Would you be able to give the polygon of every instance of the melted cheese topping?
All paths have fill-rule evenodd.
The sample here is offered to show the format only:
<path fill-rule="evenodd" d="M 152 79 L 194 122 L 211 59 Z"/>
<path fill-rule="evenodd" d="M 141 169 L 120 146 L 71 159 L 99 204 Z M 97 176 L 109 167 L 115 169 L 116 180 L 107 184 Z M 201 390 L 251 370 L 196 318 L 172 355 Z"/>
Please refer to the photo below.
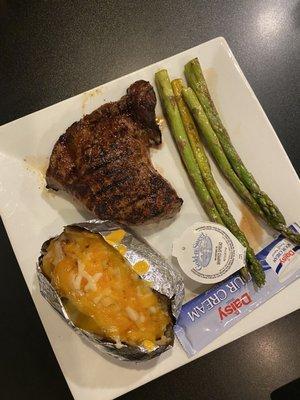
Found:
<path fill-rule="evenodd" d="M 115 248 L 121 255 L 125 255 L 125 254 L 127 251 L 127 247 L 123 244 L 120 243 L 123 239 L 125 235 L 125 231 L 121 229 L 120 229 L 112 232 L 104 237 L 105 241 Z"/>
<path fill-rule="evenodd" d="M 59 238 L 52 240 L 43 259 L 42 270 L 63 299 L 67 299 L 65 303 L 66 309 L 74 323 L 81 328 L 113 340 L 120 345 L 126 343 L 144 346 L 148 350 L 156 347 L 156 341 L 162 341 L 167 327 L 171 321 L 166 305 L 161 302 L 156 294 L 152 291 L 147 282 L 143 281 L 139 277 L 126 262 L 124 258 L 107 243 L 100 235 L 68 228 Z"/>
<path fill-rule="evenodd" d="M 132 266 L 134 267 L 132 267 L 137 274 L 142 275 L 147 273 L 149 269 L 149 264 L 144 260 L 140 261 L 139 261 Z"/>
<path fill-rule="evenodd" d="M 125 235 L 125 231 L 121 229 L 120 229 L 113 231 L 105 236 L 105 240 L 110 243 L 120 243 L 123 239 Z"/>

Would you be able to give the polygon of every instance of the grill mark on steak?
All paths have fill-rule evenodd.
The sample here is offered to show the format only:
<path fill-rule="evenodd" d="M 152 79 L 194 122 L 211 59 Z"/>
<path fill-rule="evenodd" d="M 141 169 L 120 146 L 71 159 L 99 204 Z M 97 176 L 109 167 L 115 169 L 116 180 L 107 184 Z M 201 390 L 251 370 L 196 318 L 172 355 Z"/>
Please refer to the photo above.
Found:
<path fill-rule="evenodd" d="M 161 133 L 155 121 L 155 113 L 156 97 L 153 89 L 149 82 L 137 81 L 127 89 L 127 94 L 118 101 L 105 104 L 69 127 L 64 134 L 60 136 L 53 149 L 46 175 L 47 187 L 68 192 L 96 216 L 102 219 L 108 219 L 127 224 L 138 224 L 171 217 L 177 213 L 180 209 L 182 202 L 172 187 L 154 168 L 150 160 L 149 147 L 161 144 Z"/>

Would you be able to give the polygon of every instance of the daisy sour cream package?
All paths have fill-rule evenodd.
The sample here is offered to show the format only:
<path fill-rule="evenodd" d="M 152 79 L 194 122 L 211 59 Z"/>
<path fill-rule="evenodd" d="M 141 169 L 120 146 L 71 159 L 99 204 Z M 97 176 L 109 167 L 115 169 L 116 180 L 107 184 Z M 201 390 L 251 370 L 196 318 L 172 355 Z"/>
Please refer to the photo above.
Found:
<path fill-rule="evenodd" d="M 242 318 L 251 312 L 295 280 L 300 277 L 300 246 L 294 244 L 281 235 L 279 236 L 258 253 L 257 256 L 262 265 L 266 275 L 266 284 L 262 287 L 258 289 L 251 280 L 246 282 L 241 278 L 238 272 L 235 273 L 228 278 L 183 305 L 180 315 L 175 327 L 175 331 L 176 335 L 188 356 L 193 356 L 211 342 L 238 322 Z M 300 232 L 300 228 L 298 224 L 294 224 L 290 227 L 296 232 Z"/>

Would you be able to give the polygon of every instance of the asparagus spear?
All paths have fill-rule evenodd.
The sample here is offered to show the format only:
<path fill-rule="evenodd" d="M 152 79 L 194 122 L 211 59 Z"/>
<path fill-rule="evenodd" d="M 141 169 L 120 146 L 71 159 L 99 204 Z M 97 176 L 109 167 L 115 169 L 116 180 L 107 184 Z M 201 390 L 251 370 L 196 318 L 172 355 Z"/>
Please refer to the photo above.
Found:
<path fill-rule="evenodd" d="M 261 209 L 248 190 L 240 180 L 232 168 L 221 146 L 219 141 L 206 116 L 195 94 L 191 88 L 184 88 L 182 92 L 184 99 L 188 106 L 200 130 L 201 130 L 207 141 L 210 149 L 217 161 L 220 168 L 229 181 L 230 181 L 236 190 L 242 197 L 252 210 L 259 214 L 261 217 L 265 217 Z"/>
<path fill-rule="evenodd" d="M 287 227 L 283 215 L 267 194 L 262 191 L 251 173 L 246 168 L 233 145 L 226 129 L 223 125 L 215 106 L 212 100 L 204 77 L 201 68 L 199 61 L 195 58 L 185 65 L 185 74 L 189 84 L 195 92 L 198 99 L 206 114 L 211 126 L 215 133 L 227 158 L 238 177 L 248 189 L 252 196 L 259 206 L 264 215 L 263 217 L 260 212 L 258 213 L 269 225 L 283 234 L 288 238 L 296 243 L 300 243 L 300 235 L 294 233 L 291 229 Z M 250 207 L 256 212 L 255 208 Z M 238 193 L 243 197 L 242 193 Z"/>
<path fill-rule="evenodd" d="M 167 70 L 161 70 L 155 74 L 156 83 L 161 100 L 163 106 L 173 135 L 182 159 L 184 163 L 194 187 L 197 195 L 205 211 L 212 221 L 222 224 L 222 220 L 208 191 L 204 183 L 196 161 L 185 131 L 176 103 L 169 78 Z"/>
<path fill-rule="evenodd" d="M 195 125 L 191 115 L 182 97 L 181 93 L 184 88 L 183 82 L 180 78 L 172 81 L 172 86 L 175 96 L 176 101 L 181 117 L 185 129 L 205 184 L 219 212 L 223 223 L 237 238 L 246 249 L 247 261 L 247 265 L 251 275 L 258 286 L 262 286 L 264 284 L 265 280 L 264 272 L 259 262 L 256 258 L 253 250 L 244 234 L 240 229 L 233 216 L 230 212 L 227 204 L 219 189 L 211 171 L 210 165 L 201 142 Z M 242 274 L 245 276 L 246 271 L 243 267 Z"/>

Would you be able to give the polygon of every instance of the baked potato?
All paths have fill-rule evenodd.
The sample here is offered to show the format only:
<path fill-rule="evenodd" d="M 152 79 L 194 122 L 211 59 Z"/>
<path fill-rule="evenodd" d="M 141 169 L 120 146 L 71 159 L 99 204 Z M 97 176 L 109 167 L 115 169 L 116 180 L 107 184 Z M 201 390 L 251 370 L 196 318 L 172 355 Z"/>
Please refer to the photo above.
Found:
<path fill-rule="evenodd" d="M 43 246 L 39 264 L 42 273 L 59 297 L 71 322 L 89 337 L 95 337 L 99 342 L 107 345 L 112 353 L 120 358 L 129 359 L 148 359 L 159 354 L 173 345 L 174 338 L 173 329 L 174 319 L 171 309 L 171 300 L 166 296 L 154 290 L 148 281 L 143 280 L 135 270 L 123 256 L 124 246 L 113 247 L 111 241 L 98 233 L 94 233 L 77 226 L 69 226 L 57 237 L 49 240 Z"/>

